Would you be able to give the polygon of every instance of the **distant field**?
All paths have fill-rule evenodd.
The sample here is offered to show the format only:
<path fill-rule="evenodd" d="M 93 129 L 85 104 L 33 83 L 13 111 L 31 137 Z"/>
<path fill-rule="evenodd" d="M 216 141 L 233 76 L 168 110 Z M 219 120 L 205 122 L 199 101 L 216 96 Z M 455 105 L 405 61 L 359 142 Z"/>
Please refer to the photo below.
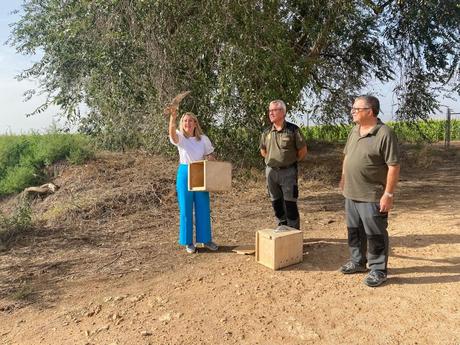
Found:
<path fill-rule="evenodd" d="M 28 186 L 39 184 L 46 180 L 46 173 L 44 168 L 60 160 L 66 160 L 73 164 L 81 163 L 91 156 L 92 154 L 88 138 L 82 135 L 74 134 L 62 134 L 56 133 L 40 135 L 36 134 L 24 135 L 4 135 L 0 136 L 0 195 L 5 195 L 18 192 Z"/>
<path fill-rule="evenodd" d="M 87 136 L 76 134 L 69 134 L 51 133 L 53 134 L 7 135 L 0 135 L 0 196 L 19 192 L 28 186 L 41 184 L 49 178 L 45 168 L 58 161 L 65 160 L 72 164 L 78 164 L 83 162 L 94 154 Z M 420 142 L 438 142 L 444 140 L 445 121 L 439 120 L 432 120 L 425 122 L 420 122 L 411 126 L 404 122 L 392 122 L 388 123 L 396 132 L 400 141 L 413 143 Z M 344 143 L 352 126 L 348 125 L 324 125 L 301 129 L 309 140 L 321 142 L 333 142 Z M 460 140 L 460 120 L 452 120 L 451 125 L 451 140 Z"/>
<path fill-rule="evenodd" d="M 411 143 L 424 141 L 433 142 L 444 141 L 446 120 L 430 120 L 425 122 L 423 121 L 418 122 L 415 126 L 404 122 L 391 122 L 385 123 L 394 129 L 400 141 L 411 142 Z M 322 125 L 302 129 L 308 140 L 312 140 L 326 142 L 345 142 L 352 125 Z M 460 120 L 451 120 L 451 140 L 460 140 Z"/>

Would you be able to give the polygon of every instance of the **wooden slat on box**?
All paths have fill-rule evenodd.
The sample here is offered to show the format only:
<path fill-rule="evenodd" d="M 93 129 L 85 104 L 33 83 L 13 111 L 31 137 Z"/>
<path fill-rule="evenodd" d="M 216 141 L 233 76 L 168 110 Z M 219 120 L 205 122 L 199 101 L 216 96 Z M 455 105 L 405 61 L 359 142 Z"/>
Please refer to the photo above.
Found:
<path fill-rule="evenodd" d="M 292 230 L 277 232 L 272 229 L 266 229 L 257 231 L 256 236 L 256 253 L 255 257 L 257 262 L 275 270 L 295 264 L 303 261 L 303 234 L 300 230 L 289 228 Z"/>
<path fill-rule="evenodd" d="M 210 161 L 204 160 L 190 163 L 188 169 L 188 189 L 191 191 L 206 191 L 210 192 L 227 191 L 231 189 L 232 169 L 231 163 L 219 161 Z"/>

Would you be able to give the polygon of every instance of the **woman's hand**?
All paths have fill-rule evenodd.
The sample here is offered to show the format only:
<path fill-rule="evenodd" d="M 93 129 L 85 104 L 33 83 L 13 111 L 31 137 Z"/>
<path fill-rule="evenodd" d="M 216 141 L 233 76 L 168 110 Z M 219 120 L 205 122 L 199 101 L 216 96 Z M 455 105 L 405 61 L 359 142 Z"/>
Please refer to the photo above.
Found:
<path fill-rule="evenodd" d="M 214 161 L 216 160 L 216 156 L 215 153 L 211 153 L 211 154 L 205 156 L 205 160 L 206 159 L 210 161 Z"/>
<path fill-rule="evenodd" d="M 168 108 L 170 116 L 173 120 L 176 120 L 177 116 L 177 107 L 173 106 L 175 105 L 170 105 Z"/>

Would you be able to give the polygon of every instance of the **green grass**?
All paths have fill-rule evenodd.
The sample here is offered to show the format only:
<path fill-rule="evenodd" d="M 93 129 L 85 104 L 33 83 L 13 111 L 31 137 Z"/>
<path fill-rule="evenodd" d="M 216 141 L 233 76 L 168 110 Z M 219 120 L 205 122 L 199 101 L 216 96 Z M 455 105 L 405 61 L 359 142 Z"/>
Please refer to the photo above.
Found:
<path fill-rule="evenodd" d="M 80 164 L 92 156 L 93 152 L 90 146 L 89 139 L 85 136 L 77 134 L 73 134 L 51 133 L 52 134 L 6 135 L 0 136 L 0 195 L 6 195 L 18 192 L 31 185 L 37 185 L 45 182 L 47 178 L 44 168 L 58 161 L 66 160 L 72 164 Z"/>

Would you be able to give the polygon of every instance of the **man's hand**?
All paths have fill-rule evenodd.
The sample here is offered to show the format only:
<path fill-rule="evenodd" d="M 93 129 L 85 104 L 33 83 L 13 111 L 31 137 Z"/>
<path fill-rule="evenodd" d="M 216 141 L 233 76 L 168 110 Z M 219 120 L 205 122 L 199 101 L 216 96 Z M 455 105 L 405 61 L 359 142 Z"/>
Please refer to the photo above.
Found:
<path fill-rule="evenodd" d="M 339 188 L 343 193 L 345 181 L 344 176 L 342 173 L 341 179 L 339 183 Z"/>
<path fill-rule="evenodd" d="M 307 147 L 305 144 L 305 146 L 298 150 L 297 153 L 297 161 L 301 161 L 306 157 L 307 153 Z"/>
<path fill-rule="evenodd" d="M 342 166 L 342 170 L 341 179 L 339 183 L 339 188 L 342 192 L 344 191 L 345 179 L 345 167 L 346 157 L 345 155 L 343 161 Z"/>
<path fill-rule="evenodd" d="M 387 181 L 385 191 L 380 201 L 380 212 L 385 213 L 389 212 L 393 205 L 393 194 L 399 179 L 400 168 L 399 164 L 397 165 L 392 165 L 388 166 L 388 170 Z"/>
<path fill-rule="evenodd" d="M 384 193 L 380 200 L 380 212 L 383 213 L 388 213 L 392 207 L 393 205 L 393 197 L 390 197 L 388 194 Z"/>

